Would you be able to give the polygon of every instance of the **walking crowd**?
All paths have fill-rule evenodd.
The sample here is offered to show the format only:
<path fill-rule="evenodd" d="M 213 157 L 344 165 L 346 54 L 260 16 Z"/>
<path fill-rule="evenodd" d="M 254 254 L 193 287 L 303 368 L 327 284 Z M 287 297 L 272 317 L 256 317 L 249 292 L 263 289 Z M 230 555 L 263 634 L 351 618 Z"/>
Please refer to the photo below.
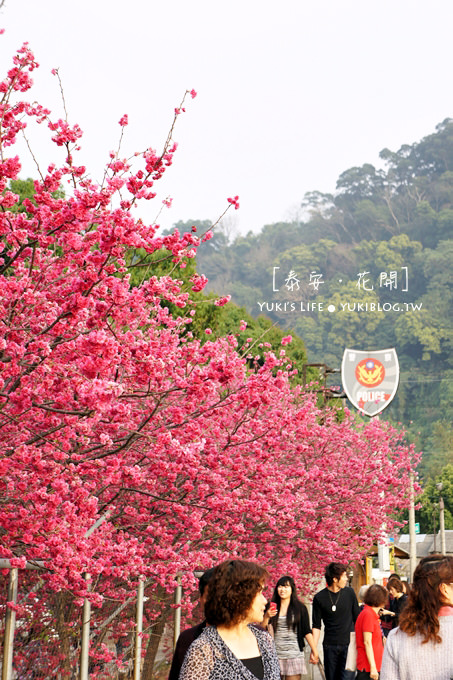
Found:
<path fill-rule="evenodd" d="M 410 590 L 395 574 L 390 577 L 386 588 L 378 584 L 363 586 L 359 592 L 360 606 L 354 591 L 348 584 L 347 566 L 333 561 L 325 569 L 326 586 L 314 596 L 311 628 L 307 607 L 298 599 L 296 584 L 291 576 L 285 574 L 277 582 L 269 603 L 263 593 L 269 576 L 266 569 L 253 562 L 236 559 L 228 560 L 205 572 L 199 581 L 200 597 L 205 617 L 202 623 L 181 633 L 177 642 L 168 680 L 300 680 L 307 672 L 304 650 L 306 643 L 310 649 L 309 663 L 318 665 L 322 678 L 331 680 L 453 680 L 453 557 L 434 555 L 421 560 L 414 573 Z M 323 626 L 322 663 L 317 651 Z"/>

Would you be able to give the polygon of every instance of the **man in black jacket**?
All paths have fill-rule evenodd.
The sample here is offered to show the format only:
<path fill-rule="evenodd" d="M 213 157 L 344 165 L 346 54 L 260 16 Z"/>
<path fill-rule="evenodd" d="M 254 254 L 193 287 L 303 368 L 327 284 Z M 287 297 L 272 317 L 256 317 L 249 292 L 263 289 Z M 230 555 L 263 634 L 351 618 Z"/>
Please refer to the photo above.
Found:
<path fill-rule="evenodd" d="M 342 564 L 333 562 L 326 567 L 325 574 L 327 586 L 315 595 L 313 602 L 313 636 L 316 647 L 320 637 L 322 622 L 324 623 L 324 633 L 323 646 L 326 680 L 348 680 L 351 674 L 345 669 L 348 648 L 350 640 L 350 634 L 354 629 L 354 625 L 359 613 L 359 608 L 357 598 L 353 589 L 348 586 L 347 567 Z"/>
<path fill-rule="evenodd" d="M 191 628 L 187 629 L 180 634 L 177 641 L 168 678 L 168 680 L 179 680 L 180 671 L 187 651 L 194 640 L 198 638 L 201 633 L 206 626 L 206 622 L 204 619 L 201 623 Z M 212 568 L 205 571 L 200 578 L 199 581 L 200 603 L 203 609 L 207 594 L 207 586 L 212 577 L 214 569 Z"/>

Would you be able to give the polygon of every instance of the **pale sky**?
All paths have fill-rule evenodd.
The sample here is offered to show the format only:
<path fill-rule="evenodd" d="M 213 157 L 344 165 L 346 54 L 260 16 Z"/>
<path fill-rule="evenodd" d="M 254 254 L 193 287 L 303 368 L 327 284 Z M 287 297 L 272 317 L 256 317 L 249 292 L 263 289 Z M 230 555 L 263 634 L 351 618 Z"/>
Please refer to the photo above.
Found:
<path fill-rule="evenodd" d="M 436 124 L 453 115 L 453 89 L 451 84 L 453 5 L 449 0 L 257 0 L 77 0 L 6 0 L 0 18 L 5 34 L 0 37 L 0 62 L 3 73 L 9 68 L 15 49 L 27 40 L 42 68 L 36 73 L 33 98 L 52 109 L 54 117 L 64 117 L 57 79 L 49 72 L 59 67 L 70 122 L 77 122 L 85 132 L 78 164 L 84 163 L 98 179 L 109 151 L 117 148 L 120 129 L 117 121 L 126 112 L 130 118 L 122 148 L 128 154 L 151 146 L 161 151 L 175 109 L 185 90 L 194 88 L 199 96 L 188 102 L 186 115 L 180 117 L 175 134 L 180 146 L 152 207 L 140 209 L 142 218 L 153 220 L 167 194 L 173 197 L 173 208 L 164 211 L 159 221 L 165 228 L 181 219 L 216 219 L 226 205 L 226 197 L 239 194 L 241 209 L 233 214 L 238 232 L 259 231 L 264 224 L 293 218 L 307 190 L 334 191 L 337 176 L 347 168 L 367 162 L 378 164 L 378 153 L 384 146 L 396 150 L 433 132 Z M 55 151 L 50 156 L 43 142 L 48 133 L 38 129 L 29 132 L 31 146 L 44 163 L 56 159 Z M 24 176 L 37 174 L 30 159 L 24 166 Z"/>

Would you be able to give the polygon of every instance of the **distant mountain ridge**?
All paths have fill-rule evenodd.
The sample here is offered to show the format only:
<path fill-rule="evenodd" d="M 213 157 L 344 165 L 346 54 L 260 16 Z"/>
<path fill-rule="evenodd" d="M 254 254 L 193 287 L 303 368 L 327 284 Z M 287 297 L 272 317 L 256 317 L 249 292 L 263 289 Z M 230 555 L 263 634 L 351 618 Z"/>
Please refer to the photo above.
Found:
<path fill-rule="evenodd" d="M 312 191 L 305 195 L 302 205 L 309 217 L 306 221 L 283 222 L 264 226 L 260 233 L 236 237 L 232 242 L 222 230 L 200 248 L 197 256 L 198 270 L 209 278 L 208 290 L 232 295 L 232 301 L 245 307 L 252 316 L 264 314 L 284 328 L 292 328 L 305 342 L 309 362 L 321 362 L 338 369 L 345 346 L 362 349 L 397 348 L 402 377 L 396 398 L 382 416 L 406 425 L 417 444 L 426 451 L 421 472 L 431 475 L 446 457 L 452 431 L 448 417 L 451 412 L 453 390 L 452 341 L 453 296 L 452 291 L 453 233 L 453 119 L 448 118 L 437 126 L 435 132 L 411 145 L 404 144 L 396 153 L 384 148 L 380 155 L 386 166 L 382 171 L 369 164 L 346 170 L 339 176 L 334 194 Z M 178 223 L 176 227 L 185 228 L 190 223 Z M 203 226 L 209 223 L 189 222 Z"/>

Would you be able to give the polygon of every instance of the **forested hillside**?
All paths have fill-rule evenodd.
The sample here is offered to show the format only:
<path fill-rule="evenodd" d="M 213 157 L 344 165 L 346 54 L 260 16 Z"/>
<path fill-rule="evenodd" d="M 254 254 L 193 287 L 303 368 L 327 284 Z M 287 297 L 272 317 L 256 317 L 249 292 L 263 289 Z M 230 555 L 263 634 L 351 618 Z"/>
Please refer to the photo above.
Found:
<path fill-rule="evenodd" d="M 231 241 L 221 229 L 198 252 L 198 270 L 209 278 L 209 290 L 232 295 L 232 301 L 245 307 L 253 317 L 263 314 L 284 328 L 294 330 L 305 342 L 309 362 L 325 363 L 339 369 L 345 347 L 368 350 L 395 347 L 400 361 L 401 377 L 397 396 L 381 417 L 404 423 L 410 436 L 425 453 L 419 472 L 424 476 L 435 476 L 452 459 L 453 433 L 450 421 L 453 389 L 452 336 L 453 176 L 453 119 L 446 119 L 434 133 L 411 145 L 405 144 L 396 153 L 385 148 L 381 153 L 383 170 L 367 164 L 344 171 L 338 179 L 335 193 L 309 192 L 303 199 L 304 221 L 266 225 L 259 234 L 248 233 Z"/>

